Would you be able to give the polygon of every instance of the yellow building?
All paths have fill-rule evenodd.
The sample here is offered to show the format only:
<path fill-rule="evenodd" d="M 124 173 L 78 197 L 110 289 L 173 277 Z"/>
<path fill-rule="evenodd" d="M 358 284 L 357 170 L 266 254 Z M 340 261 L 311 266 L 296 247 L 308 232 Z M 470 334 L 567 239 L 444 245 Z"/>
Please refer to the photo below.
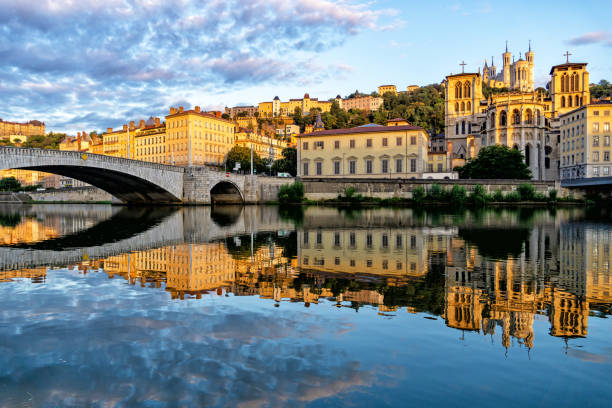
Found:
<path fill-rule="evenodd" d="M 15 122 L 3 121 L 0 117 L 0 139 L 8 139 L 11 137 L 16 137 L 21 136 L 27 138 L 31 136 L 40 135 L 45 135 L 45 123 L 35 120 L 23 123 Z"/>
<path fill-rule="evenodd" d="M 299 108 L 302 114 L 308 114 L 311 110 L 316 109 L 320 110 L 322 112 L 329 112 L 333 102 L 331 101 L 319 101 L 318 98 L 311 98 L 307 92 L 302 99 L 291 99 L 286 102 L 281 102 L 278 96 L 275 97 L 272 102 L 262 102 L 258 104 L 258 117 L 261 118 L 286 117 L 295 113 L 295 110 Z"/>
<path fill-rule="evenodd" d="M 395 85 L 381 85 L 379 86 L 378 87 L 378 95 L 381 97 L 385 95 L 386 93 L 390 93 L 394 95 L 397 95 L 397 89 Z"/>
<path fill-rule="evenodd" d="M 257 131 L 259 127 L 258 124 L 257 120 L 258 119 L 253 116 L 246 116 L 242 117 L 237 117 L 236 116 L 235 121 L 237 124 L 238 128 L 242 128 Z"/>
<path fill-rule="evenodd" d="M 612 136 L 610 128 L 612 121 L 612 103 L 604 102 L 583 106 L 560 115 L 560 136 L 561 146 L 560 150 L 561 160 L 561 180 L 590 177 L 611 177 L 612 162 L 610 158 L 612 154 L 612 148 L 610 140 Z"/>
<path fill-rule="evenodd" d="M 134 154 L 134 135 L 136 128 L 133 121 L 128 125 L 130 126 L 124 124 L 120 130 L 113 130 L 113 128 L 108 128 L 106 133 L 101 134 L 103 142 L 102 150 L 104 155 L 125 158 L 133 158 Z"/>
<path fill-rule="evenodd" d="M 426 169 L 428 144 L 428 135 L 422 128 L 414 126 L 383 126 L 372 124 L 353 128 L 326 130 L 298 135 L 298 176 L 303 178 L 318 177 L 343 178 L 347 177 L 362 178 L 420 178 Z"/>
<path fill-rule="evenodd" d="M 428 152 L 427 171 L 429 173 L 446 173 L 451 171 L 453 169 L 449 169 L 448 166 L 447 154 L 444 152 L 432 152 Z"/>
<path fill-rule="evenodd" d="M 340 108 L 347 111 L 354 109 L 365 111 L 367 112 L 376 111 L 382 107 L 384 101 L 382 96 L 376 97 L 369 95 L 359 95 L 352 98 L 340 99 L 339 95 L 336 99 L 338 102 Z"/>
<path fill-rule="evenodd" d="M 159 163 L 168 163 L 168 157 L 166 149 L 166 123 L 161 123 L 159 118 L 151 118 L 136 130 L 134 137 L 134 144 L 135 146 L 133 159 Z"/>
<path fill-rule="evenodd" d="M 166 116 L 166 157 L 170 163 L 181 166 L 204 165 L 222 165 L 227 154 L 234 144 L 235 126 L 233 122 L 223 119 L 219 116 L 202 112 L 198 106 L 191 110 L 184 110 L 181 105 L 178 109 L 170 108 L 170 114 Z"/>
<path fill-rule="evenodd" d="M 269 158 L 273 160 L 276 160 L 282 157 L 282 151 L 284 148 L 289 147 L 289 142 L 281 139 L 279 139 L 245 129 L 241 129 L 235 134 L 234 145 L 236 146 L 250 148 L 252 147 L 254 152 L 262 158 Z"/>

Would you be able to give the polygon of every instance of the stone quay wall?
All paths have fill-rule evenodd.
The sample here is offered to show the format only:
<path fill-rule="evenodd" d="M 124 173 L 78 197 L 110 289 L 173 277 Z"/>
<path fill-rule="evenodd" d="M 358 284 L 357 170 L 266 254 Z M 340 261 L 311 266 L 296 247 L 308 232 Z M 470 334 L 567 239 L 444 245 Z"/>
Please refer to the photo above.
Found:
<path fill-rule="evenodd" d="M 71 187 L 52 190 L 28 192 L 28 195 L 33 201 L 48 202 L 110 202 L 118 204 L 122 202 L 110 194 L 98 188 L 89 186 L 87 187 Z"/>
<path fill-rule="evenodd" d="M 344 194 L 345 190 L 350 187 L 355 187 L 356 193 L 367 197 L 388 198 L 412 198 L 412 193 L 416 188 L 421 187 L 427 190 L 434 184 L 438 184 L 444 189 L 451 189 L 455 184 L 464 187 L 468 193 L 473 190 L 476 185 L 482 185 L 488 193 L 493 193 L 500 188 L 504 193 L 515 191 L 521 183 L 531 183 L 537 192 L 545 194 L 554 189 L 558 192 L 558 197 L 564 197 L 570 194 L 569 190 L 561 187 L 559 182 L 551 181 L 511 180 L 449 180 L 385 179 L 319 179 L 309 178 L 300 180 L 304 184 L 305 198 L 312 200 L 332 199 Z"/>

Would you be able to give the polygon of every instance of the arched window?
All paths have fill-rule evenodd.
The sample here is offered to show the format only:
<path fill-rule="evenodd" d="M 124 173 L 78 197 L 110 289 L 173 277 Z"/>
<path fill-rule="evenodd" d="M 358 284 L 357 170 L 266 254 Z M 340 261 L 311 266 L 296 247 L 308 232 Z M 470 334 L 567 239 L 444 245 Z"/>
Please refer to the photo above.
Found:
<path fill-rule="evenodd" d="M 561 98 L 561 106 L 562 108 L 565 107 L 565 98 L 563 95 Z"/>
<path fill-rule="evenodd" d="M 565 88 L 566 92 L 569 92 L 570 91 L 569 84 L 569 76 L 567 75 L 565 75 Z"/>
<path fill-rule="evenodd" d="M 580 98 L 577 94 L 575 97 L 575 106 L 580 106 Z"/>
<path fill-rule="evenodd" d="M 490 128 L 495 128 L 496 124 L 495 119 L 495 112 L 493 112 L 492 114 L 491 112 L 490 123 Z"/>
<path fill-rule="evenodd" d="M 455 134 L 458 135 L 459 133 L 459 124 L 457 121 L 456 126 L 456 130 Z"/>
<path fill-rule="evenodd" d="M 567 90 L 565 85 L 567 77 L 566 73 L 565 75 L 564 73 L 561 78 L 561 92 L 566 92 Z"/>
<path fill-rule="evenodd" d="M 467 111 L 471 111 L 471 103 L 469 100 L 467 103 Z"/>
<path fill-rule="evenodd" d="M 579 91 L 579 77 L 577 73 L 574 73 L 573 78 L 574 76 L 574 86 L 573 90 L 575 91 Z"/>
<path fill-rule="evenodd" d="M 520 116 L 520 112 L 516 109 L 514 109 L 512 113 L 512 123 L 513 125 L 517 125 L 520 124 L 520 120 L 521 120 Z"/>
<path fill-rule="evenodd" d="M 459 104 L 457 101 L 455 104 L 455 111 L 458 112 L 459 112 Z"/>
<path fill-rule="evenodd" d="M 507 126 L 507 115 L 505 111 L 502 111 L 500 114 L 499 122 L 500 126 Z"/>
<path fill-rule="evenodd" d="M 569 95 L 567 100 L 568 102 L 568 107 L 572 107 L 572 97 L 573 96 Z"/>
<path fill-rule="evenodd" d="M 541 124 L 541 114 L 540 110 L 537 110 L 536 113 L 536 123 L 539 127 Z"/>
<path fill-rule="evenodd" d="M 455 86 L 455 98 L 459 99 L 460 98 L 462 97 L 462 87 L 460 82 L 457 82 Z"/>
<path fill-rule="evenodd" d="M 465 134 L 465 121 L 462 121 L 461 127 L 462 131 L 462 134 Z"/>
<path fill-rule="evenodd" d="M 575 89 L 574 78 L 576 76 L 572 75 L 571 77 L 570 86 L 569 90 L 572 91 Z"/>
<path fill-rule="evenodd" d="M 526 114 L 526 123 L 529 124 L 533 124 L 533 114 L 531 109 L 527 109 Z"/>
<path fill-rule="evenodd" d="M 472 132 L 472 126 L 471 122 L 469 123 L 468 124 L 468 134 L 471 134 Z"/>
<path fill-rule="evenodd" d="M 525 163 L 528 167 L 530 164 L 530 155 L 531 147 L 529 144 L 525 146 Z"/>
<path fill-rule="evenodd" d="M 465 110 L 465 102 L 461 102 L 461 111 L 464 112 Z"/>
<path fill-rule="evenodd" d="M 467 80 L 464 85 L 464 97 L 467 98 L 471 97 L 471 86 L 469 82 Z"/>

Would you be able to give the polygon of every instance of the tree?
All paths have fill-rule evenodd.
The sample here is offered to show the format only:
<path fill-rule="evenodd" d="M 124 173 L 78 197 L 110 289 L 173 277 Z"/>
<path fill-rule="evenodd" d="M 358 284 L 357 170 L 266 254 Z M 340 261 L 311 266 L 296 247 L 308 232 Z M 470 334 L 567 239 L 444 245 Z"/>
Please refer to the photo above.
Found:
<path fill-rule="evenodd" d="M 590 84 L 590 93 L 592 98 L 598 99 L 602 97 L 607 97 L 611 96 L 612 92 L 612 86 L 607 80 L 603 79 L 597 84 Z"/>
<path fill-rule="evenodd" d="M 297 151 L 295 148 L 289 147 L 282 150 L 283 158 L 275 161 L 272 166 L 272 172 L 277 174 L 281 172 L 288 173 L 295 177 L 297 173 Z"/>
<path fill-rule="evenodd" d="M 465 179 L 531 179 L 531 172 L 525 163 L 523 154 L 516 149 L 512 149 L 506 146 L 495 145 L 482 148 L 476 158 L 470 158 L 464 166 L 455 168 L 458 173 L 460 178 Z"/>
<path fill-rule="evenodd" d="M 6 177 L 1 179 L 0 180 L 0 191 L 20 191 L 22 187 L 20 182 L 14 177 Z"/>
<path fill-rule="evenodd" d="M 249 147 L 235 146 L 227 153 L 226 164 L 226 169 L 233 169 L 236 163 L 240 163 L 241 170 L 245 172 L 250 172 L 250 164 L 251 150 Z M 254 168 L 258 174 L 262 174 L 266 169 L 264 161 L 260 158 L 258 154 L 254 152 L 253 155 Z"/>

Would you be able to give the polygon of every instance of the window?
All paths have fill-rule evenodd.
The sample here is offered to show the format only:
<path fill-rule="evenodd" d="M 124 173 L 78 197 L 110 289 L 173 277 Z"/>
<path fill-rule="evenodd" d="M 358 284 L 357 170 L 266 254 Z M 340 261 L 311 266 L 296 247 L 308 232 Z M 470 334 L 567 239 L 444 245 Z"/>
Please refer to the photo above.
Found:
<path fill-rule="evenodd" d="M 351 148 L 355 148 L 355 140 L 353 139 L 349 141 L 349 147 Z"/>
<path fill-rule="evenodd" d="M 356 245 L 356 234 L 353 232 L 352 231 L 349 235 L 349 244 L 351 247 L 355 247 Z"/>
<path fill-rule="evenodd" d="M 349 163 L 349 173 L 352 174 L 356 174 L 356 161 L 354 160 L 350 160 Z"/>
<path fill-rule="evenodd" d="M 334 161 L 334 174 L 339 175 L 340 173 L 340 161 L 336 160 L 338 161 Z"/>
<path fill-rule="evenodd" d="M 593 127 L 592 127 L 594 132 L 599 132 L 599 123 L 593 123 Z"/>
<path fill-rule="evenodd" d="M 340 259 L 339 257 L 335 257 L 334 262 L 335 265 L 340 265 Z"/>
<path fill-rule="evenodd" d="M 381 238 L 381 244 L 383 248 L 388 248 L 389 244 L 388 236 L 387 234 L 383 234 Z"/>
<path fill-rule="evenodd" d="M 371 174 L 373 171 L 373 164 L 372 160 L 368 159 L 367 161 L 366 159 L 366 173 Z"/>
<path fill-rule="evenodd" d="M 610 161 L 610 153 L 609 151 L 605 151 L 603 154 L 603 161 L 608 162 Z"/>
<path fill-rule="evenodd" d="M 416 173 L 416 159 L 411 159 L 410 162 L 410 171 L 414 173 L 415 171 Z"/>
<path fill-rule="evenodd" d="M 334 147 L 335 149 L 339 149 L 340 147 L 340 141 L 338 140 L 337 139 L 334 143 Z"/>
<path fill-rule="evenodd" d="M 383 147 L 387 147 L 388 145 L 388 140 L 387 138 L 383 138 L 382 141 L 382 145 Z"/>
<path fill-rule="evenodd" d="M 605 176 L 609 176 L 610 172 L 610 168 L 608 167 L 603 167 L 603 175 Z"/>
<path fill-rule="evenodd" d="M 372 260 L 367 260 L 366 262 L 366 266 L 369 268 L 370 266 L 371 268 L 373 264 Z"/>
<path fill-rule="evenodd" d="M 351 259 L 350 261 L 350 265 L 351 267 L 355 267 L 356 263 L 354 259 Z"/>
<path fill-rule="evenodd" d="M 411 145 L 415 145 L 417 144 L 417 140 L 416 136 L 411 136 Z"/>
<path fill-rule="evenodd" d="M 610 136 L 606 135 L 606 137 L 605 135 L 603 139 L 604 141 L 604 146 L 610 146 Z"/>
<path fill-rule="evenodd" d="M 593 136 L 593 145 L 594 147 L 598 147 L 599 145 L 599 136 Z"/>
<path fill-rule="evenodd" d="M 599 111 L 593 111 L 593 115 L 595 116 L 599 116 Z"/>
<path fill-rule="evenodd" d="M 322 233 L 321 231 L 317 231 L 316 236 L 316 243 L 317 245 L 321 245 L 322 243 Z"/>
<path fill-rule="evenodd" d="M 400 158 L 399 158 L 395 160 L 396 171 L 397 173 L 401 173 L 403 170 L 403 160 Z"/>
<path fill-rule="evenodd" d="M 314 143 L 314 147 L 315 151 L 317 149 L 323 149 L 324 147 L 324 142 L 322 141 L 317 141 L 315 142 Z"/>
<path fill-rule="evenodd" d="M 366 234 L 366 247 L 368 248 L 372 248 L 373 246 L 373 237 L 371 233 L 367 233 L 369 234 Z"/>
<path fill-rule="evenodd" d="M 309 164 L 310 163 L 306 162 L 304 163 L 303 164 L 303 176 L 308 176 L 309 174 Z"/>
<path fill-rule="evenodd" d="M 434 164 L 430 163 L 428 165 L 428 171 L 429 173 L 433 172 L 433 165 Z"/>
<path fill-rule="evenodd" d="M 593 152 L 593 160 L 594 162 L 598 162 L 599 160 L 599 152 Z"/>
<path fill-rule="evenodd" d="M 610 124 L 611 123 L 607 122 L 603 124 L 603 131 L 605 132 L 609 132 L 610 130 Z"/>
<path fill-rule="evenodd" d="M 367 139 L 366 142 L 366 147 L 372 147 L 372 139 Z"/>
<path fill-rule="evenodd" d="M 593 175 L 595 176 L 599 176 L 599 167 L 593 167 Z"/>
<path fill-rule="evenodd" d="M 395 242 L 396 249 L 401 249 L 403 246 L 403 236 L 401 234 L 397 234 L 396 237 L 396 244 Z"/>
<path fill-rule="evenodd" d="M 308 150 L 308 142 L 303 142 L 303 150 Z"/>
<path fill-rule="evenodd" d="M 443 166 L 440 162 L 437 166 L 437 170 L 438 172 L 442 172 L 443 170 Z"/>
<path fill-rule="evenodd" d="M 339 232 L 335 232 L 334 235 L 334 246 L 338 247 L 339 245 L 340 247 L 340 234 Z"/>
<path fill-rule="evenodd" d="M 382 268 L 383 270 L 387 270 L 388 268 L 388 260 L 383 260 L 382 263 Z"/>
<path fill-rule="evenodd" d="M 309 243 L 309 232 L 307 231 L 306 230 L 303 234 L 303 243 L 306 245 L 310 244 Z"/>
<path fill-rule="evenodd" d="M 397 137 L 396 140 L 396 146 L 402 146 L 402 137 Z"/>
<path fill-rule="evenodd" d="M 322 175 L 322 162 L 316 162 L 316 174 L 318 175 Z"/>

